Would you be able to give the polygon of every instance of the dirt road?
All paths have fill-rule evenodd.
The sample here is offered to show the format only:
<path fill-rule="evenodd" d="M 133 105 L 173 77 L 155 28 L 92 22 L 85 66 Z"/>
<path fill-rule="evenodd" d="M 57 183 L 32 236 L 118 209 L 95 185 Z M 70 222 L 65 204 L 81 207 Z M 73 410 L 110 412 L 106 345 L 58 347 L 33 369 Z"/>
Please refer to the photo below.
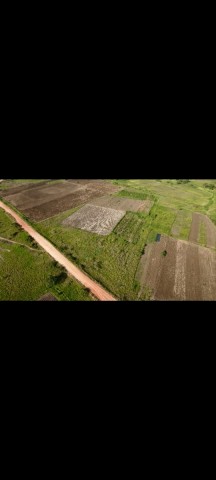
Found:
<path fill-rule="evenodd" d="M 114 297 L 96 282 L 92 280 L 78 268 L 60 252 L 47 240 L 41 235 L 32 227 L 26 222 L 15 212 L 1 201 L 0 202 L 0 206 L 6 213 L 10 214 L 23 229 L 54 259 L 67 270 L 68 274 L 72 276 L 81 283 L 84 287 L 88 288 L 95 297 L 102 301 L 114 301 L 117 299 Z"/>

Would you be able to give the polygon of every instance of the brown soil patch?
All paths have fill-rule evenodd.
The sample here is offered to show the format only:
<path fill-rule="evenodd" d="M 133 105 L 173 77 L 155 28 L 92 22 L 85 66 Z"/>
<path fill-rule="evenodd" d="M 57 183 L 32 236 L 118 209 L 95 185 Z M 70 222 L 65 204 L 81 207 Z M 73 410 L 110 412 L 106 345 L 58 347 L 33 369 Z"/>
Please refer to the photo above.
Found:
<path fill-rule="evenodd" d="M 100 198 L 99 198 L 92 201 L 91 204 L 104 207 L 111 208 L 116 210 L 127 211 L 137 212 L 142 211 L 149 213 L 150 210 L 153 204 L 154 203 L 148 200 L 144 201 L 131 199 L 129 198 L 123 198 L 111 196 L 105 196 Z"/>
<path fill-rule="evenodd" d="M 49 293 L 48 293 L 44 295 L 37 301 L 58 301 L 56 297 Z"/>
<path fill-rule="evenodd" d="M 216 253 L 204 247 L 192 244 L 188 242 L 174 239 L 170 237 L 162 236 L 160 242 L 151 244 L 147 247 L 145 255 L 142 257 L 138 271 L 138 279 L 143 287 L 147 287 L 151 289 L 152 293 L 152 299 L 157 300 L 216 300 Z M 163 258 L 162 251 L 167 250 L 167 256 Z"/>
<path fill-rule="evenodd" d="M 63 225 L 84 230 L 102 235 L 107 235 L 111 233 L 115 227 L 123 217 L 126 212 L 114 210 L 109 208 L 101 207 L 94 205 L 88 205 L 88 204 L 62 222 Z"/>
<path fill-rule="evenodd" d="M 198 242 L 200 229 L 201 224 L 203 217 L 203 215 L 198 213 L 193 213 L 192 222 L 189 238 L 189 241 L 194 242 Z"/>
<path fill-rule="evenodd" d="M 70 183 L 65 181 L 57 184 L 52 185 L 37 186 L 37 188 L 33 188 L 25 190 L 19 193 L 7 196 L 4 198 L 17 208 L 23 210 L 33 208 L 41 205 L 50 201 L 62 198 L 78 190 L 86 189 L 80 185 L 80 186 L 74 183 Z"/>
<path fill-rule="evenodd" d="M 15 187 L 7 188 L 6 190 L 2 190 L 1 192 L 1 196 L 4 198 L 10 195 L 11 195 L 22 192 L 26 190 L 28 190 L 40 187 L 45 185 L 49 183 L 52 180 L 45 180 L 47 181 L 42 181 L 39 183 L 26 183 L 22 185 Z"/>
<path fill-rule="evenodd" d="M 189 239 L 189 241 L 196 243 L 198 243 L 200 230 L 202 223 L 204 224 L 206 230 L 206 234 L 207 238 L 206 243 L 207 247 L 212 248 L 216 248 L 216 228 L 212 221 L 205 215 L 204 215 L 197 213 L 193 213 L 193 216 L 191 228 Z"/>
<path fill-rule="evenodd" d="M 117 187 L 104 181 L 90 181 L 86 184 L 78 183 L 78 180 L 63 181 L 58 184 L 38 186 L 33 188 L 25 189 L 13 195 L 8 195 L 4 198 L 11 203 L 28 217 L 36 222 L 56 215 L 62 212 L 82 205 L 99 196 L 103 196 L 105 194 L 114 193 L 119 190 Z"/>

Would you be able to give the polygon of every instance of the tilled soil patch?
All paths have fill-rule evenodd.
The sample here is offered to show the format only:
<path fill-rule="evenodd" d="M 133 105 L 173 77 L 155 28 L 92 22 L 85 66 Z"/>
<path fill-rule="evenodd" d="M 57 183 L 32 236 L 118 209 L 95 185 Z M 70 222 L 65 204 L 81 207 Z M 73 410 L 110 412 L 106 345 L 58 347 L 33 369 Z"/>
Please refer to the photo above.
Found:
<path fill-rule="evenodd" d="M 142 286 L 150 288 L 152 292 L 152 299 L 157 300 L 216 300 L 216 253 L 209 249 L 180 240 L 176 240 L 170 237 L 162 236 L 160 243 L 152 243 L 146 249 L 145 255 L 142 257 L 138 271 L 138 279 Z M 165 256 L 162 253 L 167 252 Z"/>
<path fill-rule="evenodd" d="M 62 222 L 64 226 L 76 228 L 84 230 L 102 235 L 107 235 L 111 233 L 117 224 L 124 216 L 126 212 L 119 211 L 108 208 L 91 205 L 87 204 L 82 208 Z"/>
<path fill-rule="evenodd" d="M 91 204 L 99 206 L 107 207 L 108 208 L 112 208 L 116 210 L 127 211 L 136 212 L 143 211 L 147 213 L 149 213 L 150 210 L 153 204 L 154 203 L 149 200 L 142 201 L 140 200 L 136 200 L 128 198 L 122 198 L 111 196 L 103 196 L 105 197 L 98 198 L 91 202 Z"/>

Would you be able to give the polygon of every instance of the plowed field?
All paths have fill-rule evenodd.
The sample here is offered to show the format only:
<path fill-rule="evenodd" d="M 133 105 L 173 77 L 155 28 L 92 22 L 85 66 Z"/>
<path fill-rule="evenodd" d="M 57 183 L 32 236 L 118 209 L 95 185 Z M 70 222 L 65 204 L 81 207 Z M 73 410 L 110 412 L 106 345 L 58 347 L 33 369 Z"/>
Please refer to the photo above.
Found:
<path fill-rule="evenodd" d="M 162 236 L 160 242 L 149 244 L 145 251 L 140 263 L 137 275 L 138 279 L 144 288 L 147 287 L 151 290 L 153 300 L 216 300 L 216 253 L 206 248 L 181 240 L 176 240 L 167 236 Z M 167 252 L 165 257 L 162 252 Z"/>

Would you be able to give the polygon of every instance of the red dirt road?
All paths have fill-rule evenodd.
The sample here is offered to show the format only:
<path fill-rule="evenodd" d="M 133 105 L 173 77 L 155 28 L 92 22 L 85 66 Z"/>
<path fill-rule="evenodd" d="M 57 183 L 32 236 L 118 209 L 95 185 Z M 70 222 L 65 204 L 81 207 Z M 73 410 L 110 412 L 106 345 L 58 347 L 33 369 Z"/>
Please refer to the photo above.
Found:
<path fill-rule="evenodd" d="M 32 227 L 26 222 L 15 212 L 9 207 L 0 201 L 0 207 L 7 213 L 12 216 L 21 227 L 54 259 L 67 270 L 68 274 L 72 276 L 81 283 L 84 287 L 88 288 L 95 297 L 102 301 L 116 301 L 116 298 L 108 292 L 96 282 L 92 280 L 78 268 L 60 252 L 47 240 L 41 235 Z"/>

